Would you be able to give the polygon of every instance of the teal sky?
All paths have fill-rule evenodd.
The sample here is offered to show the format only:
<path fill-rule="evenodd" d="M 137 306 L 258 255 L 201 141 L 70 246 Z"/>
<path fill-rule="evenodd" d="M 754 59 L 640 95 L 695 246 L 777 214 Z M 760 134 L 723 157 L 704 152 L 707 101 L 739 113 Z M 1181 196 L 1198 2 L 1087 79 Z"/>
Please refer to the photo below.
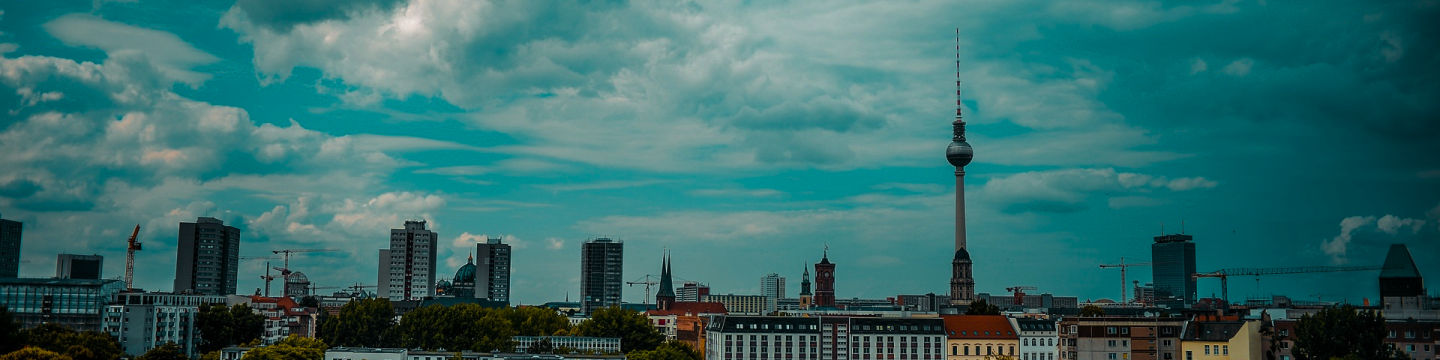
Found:
<path fill-rule="evenodd" d="M 773 271 L 789 277 L 792 297 L 803 265 L 817 261 L 827 243 L 837 268 L 837 296 L 873 298 L 948 290 L 954 178 L 943 156 L 953 114 L 954 32 L 959 27 L 965 112 L 976 161 L 967 168 L 970 243 L 978 292 L 1000 293 L 1017 284 L 1083 299 L 1117 298 L 1120 275 L 1097 264 L 1148 260 L 1150 237 L 1182 227 L 1197 239 L 1198 268 L 1379 264 L 1389 243 L 1408 243 L 1424 275 L 1440 277 L 1440 60 L 1435 1 L 1359 2 L 946 1 L 570 2 L 244 0 L 238 1 L 0 1 L 0 215 L 25 222 L 22 276 L 51 277 L 57 252 L 104 254 L 107 277 L 123 273 L 125 236 L 139 223 L 145 248 L 137 257 L 137 286 L 167 292 L 173 280 L 177 223 L 211 215 L 243 230 L 242 254 L 261 255 L 282 248 L 333 248 L 341 251 L 298 256 L 291 264 L 323 287 L 375 282 L 377 249 L 387 246 L 388 232 L 408 218 L 428 219 L 442 238 L 441 273 L 450 276 L 482 236 L 503 236 L 515 246 L 513 299 L 524 304 L 555 301 L 578 292 L 580 242 L 601 234 L 626 241 L 626 279 L 659 273 L 660 253 L 670 248 L 678 280 L 707 281 L 716 293 L 757 293 L 760 276 Z M 1373 272 L 1232 280 L 1232 297 L 1287 294 L 1297 298 L 1356 301 L 1377 294 Z M 262 260 L 242 264 L 241 293 L 261 287 Z M 1202 280 L 1201 295 L 1218 294 L 1218 284 Z M 633 286 L 624 298 L 639 302 L 644 290 Z M 1148 281 L 1143 268 L 1129 278 Z"/>

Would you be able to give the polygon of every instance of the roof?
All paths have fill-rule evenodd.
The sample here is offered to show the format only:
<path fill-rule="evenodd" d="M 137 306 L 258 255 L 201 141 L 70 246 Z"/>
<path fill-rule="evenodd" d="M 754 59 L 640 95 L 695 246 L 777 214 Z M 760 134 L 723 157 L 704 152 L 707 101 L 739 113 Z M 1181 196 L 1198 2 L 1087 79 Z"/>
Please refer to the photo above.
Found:
<path fill-rule="evenodd" d="M 1057 331 L 1056 323 L 1051 320 L 1029 319 L 1016 319 L 1016 325 L 1018 325 L 1020 331 Z"/>
<path fill-rule="evenodd" d="M 723 303 L 717 302 L 676 302 L 671 305 L 670 310 L 651 310 L 646 313 L 650 315 L 686 315 L 709 314 L 727 314 L 728 312 Z"/>
<path fill-rule="evenodd" d="M 942 315 L 947 337 L 951 339 L 1019 339 L 1007 317 L 1001 315 Z"/>
<path fill-rule="evenodd" d="M 1379 278 L 1419 278 L 1420 274 L 1406 246 L 1402 244 L 1392 244 L 1385 259 Z"/>
<path fill-rule="evenodd" d="M 1242 321 L 1210 321 L 1206 322 L 1191 322 L 1186 328 L 1181 340 L 1190 341 L 1203 341 L 1224 342 L 1228 341 L 1240 332 L 1245 323 Z"/>

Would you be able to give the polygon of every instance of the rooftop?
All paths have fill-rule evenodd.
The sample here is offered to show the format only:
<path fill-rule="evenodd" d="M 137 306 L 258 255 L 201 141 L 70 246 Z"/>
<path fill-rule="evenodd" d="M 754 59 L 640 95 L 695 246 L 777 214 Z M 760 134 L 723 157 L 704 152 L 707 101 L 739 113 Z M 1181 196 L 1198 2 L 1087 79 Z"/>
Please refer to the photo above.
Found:
<path fill-rule="evenodd" d="M 946 315 L 941 317 L 944 321 L 946 335 L 951 339 L 1019 339 L 1006 316 L 999 315 Z"/>

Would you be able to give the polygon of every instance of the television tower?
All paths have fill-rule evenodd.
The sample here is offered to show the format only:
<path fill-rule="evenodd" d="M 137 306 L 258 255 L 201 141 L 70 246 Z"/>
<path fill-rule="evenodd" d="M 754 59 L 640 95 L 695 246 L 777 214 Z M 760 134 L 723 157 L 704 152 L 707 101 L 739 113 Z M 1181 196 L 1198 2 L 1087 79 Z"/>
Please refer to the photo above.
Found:
<path fill-rule="evenodd" d="M 950 300 L 953 305 L 968 305 L 974 301 L 974 280 L 972 274 L 972 261 L 966 247 L 966 220 L 965 216 L 964 167 L 973 160 L 973 150 L 965 137 L 965 123 L 962 118 L 960 67 L 960 47 L 959 28 L 956 32 L 956 108 L 955 119 L 952 123 L 953 131 L 952 141 L 946 149 L 946 159 L 955 169 L 956 194 L 955 235 L 955 254 L 952 261 L 952 276 L 950 282 Z"/>

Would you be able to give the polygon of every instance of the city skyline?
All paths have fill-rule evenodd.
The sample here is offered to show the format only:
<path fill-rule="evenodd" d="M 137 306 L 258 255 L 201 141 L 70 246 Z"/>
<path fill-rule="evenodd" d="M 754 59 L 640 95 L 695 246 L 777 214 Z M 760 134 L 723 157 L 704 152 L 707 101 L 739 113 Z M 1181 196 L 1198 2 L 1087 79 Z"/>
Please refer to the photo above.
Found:
<path fill-rule="evenodd" d="M 104 255 L 104 278 L 122 275 L 127 232 L 139 223 L 145 248 L 136 254 L 136 288 L 169 291 L 174 278 L 178 223 L 211 216 L 242 232 L 240 256 L 266 256 L 279 249 L 342 249 L 293 256 L 290 266 L 319 286 L 375 285 L 376 250 L 389 247 L 389 230 L 423 219 L 439 234 L 436 277 L 453 275 L 479 243 L 498 236 L 512 247 L 511 303 L 530 304 L 579 298 L 581 242 L 600 236 L 625 241 L 624 282 L 659 272 L 664 249 L 670 249 L 675 282 L 704 281 L 715 294 L 759 294 L 755 279 L 769 273 L 795 279 L 826 250 L 836 265 L 836 298 L 883 298 L 900 294 L 947 293 L 954 247 L 954 168 L 938 160 L 952 122 L 954 31 L 959 26 L 966 131 L 978 155 L 967 167 L 967 245 L 974 258 L 975 293 L 1004 294 L 1007 286 L 1036 286 L 1036 293 L 1116 299 L 1120 275 L 1097 265 L 1149 258 L 1152 237 L 1183 232 L 1194 236 L 1197 271 L 1266 266 L 1379 265 L 1391 243 L 1407 243 L 1423 276 L 1440 277 L 1440 264 L 1423 254 L 1440 254 L 1440 164 L 1436 164 L 1440 59 L 1427 21 L 1438 10 L 1416 4 L 1184 4 L 795 3 L 748 6 L 611 4 L 552 9 L 520 3 L 378 1 L 325 9 L 296 9 L 254 0 L 219 6 L 101 2 L 6 4 L 0 10 L 0 90 L 6 112 L 0 127 L 0 185 L 0 217 L 25 222 L 19 276 L 49 277 L 58 253 Z M 1378 296 L 1374 271 L 1232 280 L 1230 297 L 1282 295 L 1357 302 Z M 263 287 L 264 261 L 240 261 L 237 293 Z M 1199 279 L 1198 297 L 1219 296 L 1218 282 Z M 644 289 L 627 285 L 623 300 L 643 303 Z M 1128 278 L 1148 282 L 1151 270 L 1136 267 Z M 1211 29 L 1236 31 L 1212 40 Z"/>

